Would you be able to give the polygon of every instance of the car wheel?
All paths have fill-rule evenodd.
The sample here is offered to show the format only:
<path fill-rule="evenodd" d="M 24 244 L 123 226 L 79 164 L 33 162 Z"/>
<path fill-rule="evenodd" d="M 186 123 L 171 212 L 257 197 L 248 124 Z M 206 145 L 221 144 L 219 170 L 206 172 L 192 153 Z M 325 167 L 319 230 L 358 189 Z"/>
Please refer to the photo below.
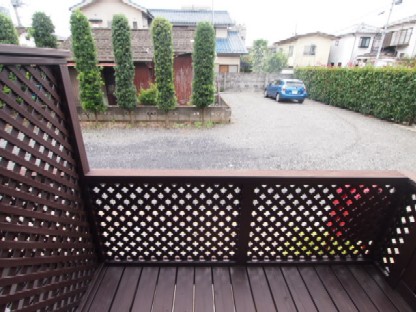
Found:
<path fill-rule="evenodd" d="M 300 100 L 298 101 L 301 105 L 304 101 L 304 99 Z"/>
<path fill-rule="evenodd" d="M 281 102 L 280 95 L 280 93 L 277 93 L 275 97 L 275 98 L 277 102 Z"/>
<path fill-rule="evenodd" d="M 264 93 L 264 97 L 267 98 L 268 96 L 267 90 L 265 90 Z"/>

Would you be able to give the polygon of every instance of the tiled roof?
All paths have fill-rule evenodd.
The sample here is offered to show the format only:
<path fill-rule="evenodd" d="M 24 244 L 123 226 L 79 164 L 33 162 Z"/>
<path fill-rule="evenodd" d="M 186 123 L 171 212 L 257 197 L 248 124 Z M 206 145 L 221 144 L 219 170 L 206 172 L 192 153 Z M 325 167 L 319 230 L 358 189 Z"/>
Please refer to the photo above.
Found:
<path fill-rule="evenodd" d="M 142 29 L 138 30 L 131 30 L 132 34 L 132 43 L 133 61 L 137 62 L 140 61 L 151 61 L 153 58 L 153 48 L 150 31 L 146 29 Z M 97 49 L 98 57 L 99 62 L 114 62 L 113 48 L 112 45 L 111 29 L 105 28 L 93 28 L 92 30 Z M 173 36 L 174 50 L 175 54 L 181 54 L 192 53 L 193 47 L 194 30 L 175 28 L 173 30 Z M 71 48 L 71 38 L 69 38 L 63 42 L 60 48 L 70 50 Z M 73 61 L 73 55 L 71 54 L 69 61 Z"/>
<path fill-rule="evenodd" d="M 380 32 L 380 28 L 368 24 L 362 23 L 360 24 L 356 24 L 348 27 L 344 29 L 339 32 L 338 33 L 339 36 L 343 36 L 356 33 L 365 34 L 375 34 L 379 32 Z"/>
<path fill-rule="evenodd" d="M 147 9 L 141 6 L 134 1 L 132 0 L 120 0 L 124 3 L 140 10 L 149 15 L 150 15 Z M 71 7 L 70 8 L 71 11 L 82 8 L 83 7 L 87 5 L 91 4 L 95 2 L 95 0 L 82 0 L 80 3 L 76 4 Z"/>
<path fill-rule="evenodd" d="M 317 36 L 330 39 L 334 39 L 337 37 L 333 35 L 320 32 L 315 32 L 313 33 L 309 33 L 297 35 L 291 37 L 274 43 L 277 44 L 284 44 L 294 42 L 298 40 L 300 38 L 315 36 Z"/>
<path fill-rule="evenodd" d="M 231 30 L 228 34 L 227 38 L 217 38 L 216 41 L 216 52 L 219 54 L 244 54 L 248 53 L 246 48 L 238 33 L 239 32 L 231 32 Z"/>
<path fill-rule="evenodd" d="M 212 22 L 212 11 L 208 10 L 180 10 L 158 9 L 149 9 L 150 13 L 155 17 L 163 17 L 170 21 L 174 25 L 193 26 L 202 21 L 207 21 Z M 214 25 L 219 26 L 226 26 L 235 25 L 231 18 L 227 11 L 214 11 Z"/>

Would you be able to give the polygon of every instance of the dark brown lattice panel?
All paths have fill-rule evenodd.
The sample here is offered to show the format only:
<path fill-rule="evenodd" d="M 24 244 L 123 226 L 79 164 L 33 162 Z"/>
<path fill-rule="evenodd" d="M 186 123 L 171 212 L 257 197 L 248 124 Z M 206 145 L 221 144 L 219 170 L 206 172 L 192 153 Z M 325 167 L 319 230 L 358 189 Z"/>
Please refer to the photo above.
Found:
<path fill-rule="evenodd" d="M 90 190 L 100 234 L 102 247 L 108 260 L 139 261 L 163 261 L 168 260 L 179 261 L 227 261 L 233 258 L 236 252 L 237 238 L 237 220 L 239 215 L 240 199 L 240 189 L 234 185 L 170 184 L 99 184 L 90 186 Z"/>
<path fill-rule="evenodd" d="M 52 66 L 12 66 L 0 65 L 0 235 L 0 311 L 4 311 L 7 307 L 13 311 L 29 307 L 34 310 L 71 310 L 77 306 L 94 272 L 95 258 L 88 225 L 81 201 L 75 162 L 69 134 L 58 88 L 58 83 L 54 71 L 59 69 Z"/>
<path fill-rule="evenodd" d="M 248 256 L 255 261 L 314 260 L 359 258 L 368 257 L 390 210 L 390 206 L 395 188 L 385 185 L 263 185 L 255 188 L 252 215 Z"/>
<path fill-rule="evenodd" d="M 416 251 L 415 230 L 416 232 L 416 189 L 414 186 L 412 192 L 406 194 L 401 206 L 397 207 L 401 210 L 396 213 L 396 217 L 394 221 L 394 225 L 389 228 L 385 236 L 384 244 L 381 244 L 380 264 L 383 266 L 385 272 L 388 276 L 394 270 L 395 266 L 399 264 L 400 257 L 406 248 L 410 250 L 410 256 L 412 251 Z M 401 263 L 400 266 L 402 267 L 407 265 L 407 263 Z"/>

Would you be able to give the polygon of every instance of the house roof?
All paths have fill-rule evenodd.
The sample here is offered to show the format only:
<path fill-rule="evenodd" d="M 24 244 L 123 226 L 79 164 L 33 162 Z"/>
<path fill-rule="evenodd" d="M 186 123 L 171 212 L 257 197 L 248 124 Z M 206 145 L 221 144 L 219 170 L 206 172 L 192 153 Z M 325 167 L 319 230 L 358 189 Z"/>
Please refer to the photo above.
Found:
<path fill-rule="evenodd" d="M 389 24 L 389 27 L 396 26 L 403 24 L 412 23 L 416 23 L 416 15 L 411 15 L 411 16 L 398 20 L 395 21 Z"/>
<path fill-rule="evenodd" d="M 294 42 L 301 38 L 307 37 L 311 37 L 318 36 L 330 39 L 336 39 L 337 37 L 333 35 L 325 33 L 319 32 L 312 32 L 314 33 L 309 33 L 298 35 L 293 36 L 289 38 L 276 42 L 274 43 L 277 44 L 284 44 Z"/>
<path fill-rule="evenodd" d="M 194 9 L 196 10 L 182 10 L 160 9 L 149 9 L 150 13 L 155 17 L 163 17 L 170 21 L 173 25 L 178 26 L 195 26 L 199 22 L 203 21 L 207 21 L 212 22 L 212 11 L 210 10 Z M 231 18 L 227 11 L 214 11 L 214 26 L 228 26 L 235 25 Z"/>
<path fill-rule="evenodd" d="M 151 15 L 147 9 L 137 4 L 135 1 L 131 0 L 120 0 L 125 4 L 131 6 L 151 16 Z M 97 0 L 82 0 L 80 3 L 76 4 L 69 9 L 72 11 L 78 9 L 80 9 L 95 2 Z"/>
<path fill-rule="evenodd" d="M 338 33 L 339 38 L 340 37 L 358 33 L 363 34 L 375 34 L 380 32 L 380 28 L 378 27 L 363 23 L 359 24 L 355 24 L 344 29 L 339 32 Z"/>
<path fill-rule="evenodd" d="M 216 41 L 216 52 L 219 54 L 244 54 L 248 53 L 246 48 L 243 42 L 240 37 L 238 32 L 232 32 L 231 30 L 228 34 L 227 38 L 217 38 Z"/>
<path fill-rule="evenodd" d="M 140 62 L 152 61 L 153 57 L 153 48 L 150 30 L 146 29 L 141 29 L 137 30 L 131 30 L 132 36 L 132 44 L 133 62 Z M 112 43 L 112 30 L 107 28 L 93 28 L 92 32 L 95 40 L 99 62 L 114 62 L 114 57 Z M 194 30 L 177 28 L 173 28 L 173 34 L 174 52 L 176 55 L 183 54 L 192 53 L 193 47 Z M 61 44 L 60 48 L 64 49 L 71 50 L 71 38 L 69 38 Z M 74 61 L 72 51 L 68 61 Z"/>

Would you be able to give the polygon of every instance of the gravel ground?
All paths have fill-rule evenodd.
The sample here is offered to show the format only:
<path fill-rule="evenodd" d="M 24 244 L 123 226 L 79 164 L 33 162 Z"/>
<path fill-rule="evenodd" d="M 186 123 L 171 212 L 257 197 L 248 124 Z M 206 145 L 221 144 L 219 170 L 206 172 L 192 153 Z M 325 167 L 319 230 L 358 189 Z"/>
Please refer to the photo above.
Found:
<path fill-rule="evenodd" d="M 271 99 L 264 99 L 260 93 L 237 93 L 223 95 L 232 108 L 232 123 L 228 125 L 219 125 L 209 129 L 185 128 L 181 129 L 147 128 L 112 129 L 82 129 L 91 168 L 134 168 L 157 169 L 272 169 L 295 170 L 311 169 L 354 170 L 388 170 L 392 169 L 416 170 L 416 127 L 407 127 L 379 120 L 352 112 L 332 107 L 307 99 L 304 104 L 290 103 L 278 103 Z"/>

